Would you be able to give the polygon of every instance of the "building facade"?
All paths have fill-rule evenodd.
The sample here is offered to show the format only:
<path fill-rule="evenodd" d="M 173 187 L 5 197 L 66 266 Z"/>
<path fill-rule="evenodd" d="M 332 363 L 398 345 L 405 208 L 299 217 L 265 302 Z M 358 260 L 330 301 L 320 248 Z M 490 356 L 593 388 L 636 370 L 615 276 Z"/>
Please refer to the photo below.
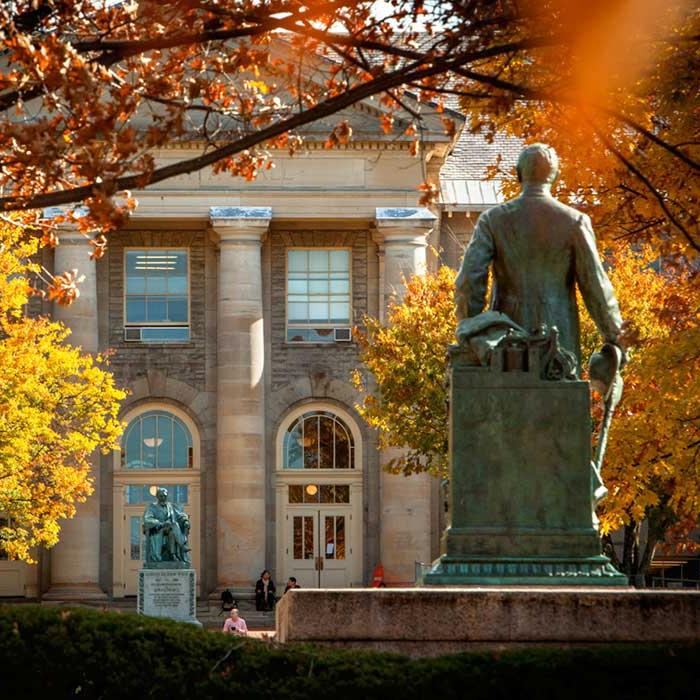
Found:
<path fill-rule="evenodd" d="M 142 544 L 141 515 L 160 485 L 188 512 L 192 523 L 191 554 L 201 596 L 216 595 L 223 587 L 248 588 L 266 567 L 278 581 L 295 575 L 303 587 L 366 586 L 381 561 L 388 585 L 414 582 L 416 562 L 430 562 L 438 553 L 442 505 L 438 481 L 426 475 L 407 477 L 386 474 L 380 465 L 394 455 L 380 454 L 375 436 L 354 408 L 360 399 L 349 378 L 360 362 L 350 329 L 362 325 L 365 314 L 381 318 L 391 300 L 401 297 L 404 278 L 437 263 L 432 250 L 455 265 L 479 210 L 496 202 L 496 190 L 472 180 L 460 180 L 452 151 L 462 160 L 480 158 L 478 143 L 468 152 L 443 133 L 438 114 L 428 118 L 421 157 L 411 156 L 408 137 L 388 138 L 378 127 L 378 108 L 367 102 L 343 113 L 355 132 L 354 144 L 329 152 L 311 133 L 304 153 L 274 155 L 275 168 L 251 184 L 206 170 L 170 180 L 136 194 L 140 205 L 126 228 L 112 234 L 106 256 L 90 262 L 84 239 L 65 228 L 49 266 L 57 271 L 78 268 L 85 277 L 79 299 L 69 307 L 42 308 L 72 328 L 71 342 L 90 352 L 112 350 L 111 365 L 120 385 L 130 390 L 121 414 L 126 427 L 119 450 L 94 460 L 95 493 L 63 527 L 59 545 L 40 554 L 38 567 L 0 559 L 0 595 L 63 599 L 135 596 Z M 438 178 L 441 170 L 447 173 L 442 204 L 429 211 L 418 204 L 420 182 Z M 158 154 L 161 164 L 188 155 L 175 148 Z M 313 126 L 320 135 L 328 124 Z"/>

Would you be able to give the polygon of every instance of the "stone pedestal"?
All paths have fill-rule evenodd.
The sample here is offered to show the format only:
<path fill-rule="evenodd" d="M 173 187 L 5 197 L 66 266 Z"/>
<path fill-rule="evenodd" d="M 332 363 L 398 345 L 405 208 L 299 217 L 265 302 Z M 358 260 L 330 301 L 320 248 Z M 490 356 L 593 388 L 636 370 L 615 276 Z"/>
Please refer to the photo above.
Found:
<path fill-rule="evenodd" d="M 700 639 L 700 591 L 667 591 L 600 588 L 476 588 L 296 590 L 285 595 L 276 606 L 276 640 L 281 643 L 317 643 L 339 647 L 366 648 L 403 653 L 415 656 L 428 656 L 482 649 L 512 649 L 536 646 L 587 646 L 603 643 L 676 643 Z"/>
<path fill-rule="evenodd" d="M 424 579 L 427 585 L 491 584 L 570 585 L 628 585 L 627 578 L 615 570 L 601 551 L 592 505 L 590 406 L 588 382 L 542 379 L 539 371 L 504 371 L 504 367 L 475 367 L 462 348 L 451 348 L 450 385 L 450 523 L 442 539 L 442 555 Z"/>
<path fill-rule="evenodd" d="M 139 571 L 137 607 L 138 613 L 154 617 L 161 617 L 183 622 L 201 625 L 196 616 L 197 607 L 196 592 L 196 570 L 187 568 L 175 568 L 162 566 L 158 568 L 144 568 Z"/>

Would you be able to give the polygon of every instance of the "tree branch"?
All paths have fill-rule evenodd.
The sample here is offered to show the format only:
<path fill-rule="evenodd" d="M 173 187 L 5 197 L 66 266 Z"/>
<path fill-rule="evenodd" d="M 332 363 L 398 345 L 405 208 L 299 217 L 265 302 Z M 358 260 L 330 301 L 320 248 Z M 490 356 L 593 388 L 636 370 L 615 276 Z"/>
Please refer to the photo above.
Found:
<path fill-rule="evenodd" d="M 151 173 L 125 176 L 101 183 L 95 182 L 66 190 L 44 193 L 26 198 L 17 196 L 0 197 L 0 210 L 24 210 L 40 208 L 80 201 L 108 188 L 110 194 L 117 191 L 141 188 L 175 176 L 198 170 L 302 126 L 335 113 L 375 94 L 415 81 L 454 70 L 466 63 L 512 51 L 546 44 L 556 40 L 550 37 L 537 37 L 458 55 L 450 60 L 444 59 L 434 60 L 429 66 L 409 65 L 352 88 L 342 94 L 333 97 L 287 119 L 274 124 L 203 155 L 156 169 Z"/>

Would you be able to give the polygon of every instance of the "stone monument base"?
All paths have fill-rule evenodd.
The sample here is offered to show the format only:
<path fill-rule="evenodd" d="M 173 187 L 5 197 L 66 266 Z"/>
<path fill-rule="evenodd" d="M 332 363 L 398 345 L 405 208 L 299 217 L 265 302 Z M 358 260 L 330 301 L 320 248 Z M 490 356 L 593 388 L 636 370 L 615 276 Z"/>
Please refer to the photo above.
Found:
<path fill-rule="evenodd" d="M 202 626 L 196 617 L 197 602 L 196 597 L 196 570 L 187 568 L 174 568 L 161 565 L 156 568 L 145 568 L 139 571 L 137 610 L 139 614 L 170 619 Z"/>
<path fill-rule="evenodd" d="M 424 583 L 428 585 L 450 585 L 454 586 L 471 585 L 551 585 L 596 587 L 601 586 L 628 586 L 628 578 L 614 568 L 608 557 L 602 555 L 586 557 L 482 557 L 465 555 L 454 557 L 443 555 L 435 562 L 430 570 L 424 577 Z"/>
<path fill-rule="evenodd" d="M 533 646 L 586 646 L 603 643 L 675 643 L 700 639 L 700 591 L 665 591 L 612 588 L 478 587 L 471 588 L 292 590 L 278 602 L 276 609 L 277 641 L 284 643 L 308 642 L 350 648 L 371 648 L 417 656 L 429 656 L 483 649 L 512 649 Z"/>

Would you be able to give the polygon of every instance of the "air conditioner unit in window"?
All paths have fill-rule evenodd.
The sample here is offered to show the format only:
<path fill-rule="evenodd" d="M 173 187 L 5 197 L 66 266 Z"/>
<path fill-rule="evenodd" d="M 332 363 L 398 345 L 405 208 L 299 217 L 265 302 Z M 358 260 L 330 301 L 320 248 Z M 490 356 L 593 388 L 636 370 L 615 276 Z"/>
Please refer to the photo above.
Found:
<path fill-rule="evenodd" d="M 157 343 L 177 343 L 188 342 L 190 339 L 190 330 L 188 326 L 129 326 L 124 328 L 124 340 L 130 342 Z"/>
<path fill-rule="evenodd" d="M 334 328 L 334 340 L 337 342 L 348 342 L 352 340 L 352 334 L 350 328 Z"/>
<path fill-rule="evenodd" d="M 124 327 L 124 341 L 141 341 L 141 327 Z"/>

